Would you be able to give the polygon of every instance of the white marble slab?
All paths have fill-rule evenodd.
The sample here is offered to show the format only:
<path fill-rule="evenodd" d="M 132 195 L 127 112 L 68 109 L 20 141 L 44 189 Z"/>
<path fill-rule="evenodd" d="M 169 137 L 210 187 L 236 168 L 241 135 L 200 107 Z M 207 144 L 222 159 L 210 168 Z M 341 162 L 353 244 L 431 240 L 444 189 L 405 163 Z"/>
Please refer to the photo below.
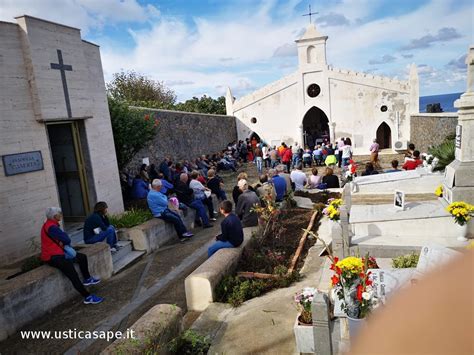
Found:
<path fill-rule="evenodd" d="M 406 180 L 388 181 L 377 183 L 358 185 L 357 192 L 353 193 L 354 196 L 364 195 L 391 194 L 396 190 L 401 190 L 405 192 L 405 194 L 427 194 L 431 193 L 434 194 L 436 187 L 443 183 L 444 178 L 442 174 L 430 174 L 432 175 L 420 176 L 419 178 Z"/>
<path fill-rule="evenodd" d="M 354 182 L 359 185 L 364 185 L 368 184 L 381 183 L 393 181 L 397 181 L 411 179 L 415 179 L 421 177 L 421 173 L 416 170 L 412 170 L 408 171 L 403 171 L 392 173 L 383 173 L 375 175 L 355 177 Z"/>
<path fill-rule="evenodd" d="M 313 210 L 314 204 L 309 198 L 298 196 L 294 196 L 293 198 L 295 201 L 297 205 L 297 207 L 307 209 Z"/>

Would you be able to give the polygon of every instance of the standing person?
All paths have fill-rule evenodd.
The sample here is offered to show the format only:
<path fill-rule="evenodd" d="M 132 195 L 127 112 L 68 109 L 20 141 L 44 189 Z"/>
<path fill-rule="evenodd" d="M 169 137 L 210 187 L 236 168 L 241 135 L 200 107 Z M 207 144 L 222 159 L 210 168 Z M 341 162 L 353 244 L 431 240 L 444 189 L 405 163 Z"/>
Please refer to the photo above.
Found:
<path fill-rule="evenodd" d="M 107 212 L 108 206 L 106 202 L 100 201 L 95 204 L 94 208 L 94 212 L 85 220 L 83 228 L 84 242 L 87 244 L 93 244 L 99 242 L 106 241 L 109 246 L 112 253 L 116 252 L 118 248 L 117 243 L 117 239 L 115 227 L 111 225 L 107 216 Z"/>
<path fill-rule="evenodd" d="M 337 142 L 338 158 L 338 167 L 341 168 L 342 161 L 342 157 L 344 142 L 344 137 L 341 137 L 339 141 Z"/>
<path fill-rule="evenodd" d="M 257 168 L 257 171 L 259 175 L 262 173 L 263 169 L 263 155 L 262 150 L 258 147 L 256 147 L 254 151 L 255 151 L 255 156 Z"/>
<path fill-rule="evenodd" d="M 243 227 L 250 227 L 258 225 L 258 217 L 257 213 L 253 210 L 256 205 L 259 206 L 260 204 L 260 200 L 254 191 L 248 190 L 248 184 L 246 180 L 243 179 L 238 182 L 238 186 L 242 193 L 238 198 L 238 200 L 235 211 L 237 216 L 241 219 Z"/>
<path fill-rule="evenodd" d="M 149 166 L 148 173 L 150 181 L 152 181 L 157 178 L 158 178 L 158 172 L 157 172 L 154 164 L 152 164 Z"/>
<path fill-rule="evenodd" d="M 248 151 L 246 142 L 241 142 L 239 151 L 241 160 L 245 163 L 247 163 L 247 157 Z"/>
<path fill-rule="evenodd" d="M 307 178 L 305 174 L 302 170 L 302 165 L 300 162 L 296 167 L 296 169 L 291 172 L 290 177 L 295 186 L 295 191 L 299 191 L 303 189 L 307 182 Z"/>
<path fill-rule="evenodd" d="M 288 173 L 290 172 L 291 168 L 292 157 L 292 153 L 291 149 L 286 146 L 286 144 L 284 145 L 284 149 L 282 152 L 281 156 L 282 162 L 286 167 Z"/>
<path fill-rule="evenodd" d="M 325 175 L 322 179 L 322 183 L 326 184 L 326 187 L 329 188 L 339 188 L 340 186 L 339 180 L 337 176 L 333 174 L 333 169 L 328 167 L 327 166 Z"/>
<path fill-rule="evenodd" d="M 255 150 L 257 147 L 258 142 L 255 136 L 253 136 L 251 140 L 251 147 L 253 152 L 255 153 Z"/>
<path fill-rule="evenodd" d="M 378 169 L 380 168 L 378 157 L 379 151 L 379 144 L 378 144 L 376 139 L 374 139 L 372 144 L 369 149 L 371 157 L 370 160 L 374 167 Z"/>
<path fill-rule="evenodd" d="M 65 252 L 65 248 L 70 247 L 71 240 L 67 234 L 61 229 L 59 224 L 63 216 L 60 208 L 55 207 L 51 207 L 46 210 L 46 220 L 41 229 L 41 260 L 49 265 L 58 269 L 70 280 L 73 286 L 84 298 L 83 304 L 97 304 L 102 302 L 103 298 L 90 294 L 84 287 L 97 284 L 101 281 L 95 278 L 90 275 L 88 267 L 88 260 L 86 255 L 76 251 L 75 257 Z M 74 262 L 78 264 L 85 281 L 81 282 L 74 266 Z"/>
<path fill-rule="evenodd" d="M 232 213 L 232 201 L 225 200 L 220 203 L 220 213 L 224 215 L 224 219 L 221 223 L 221 233 L 215 239 L 217 241 L 208 248 L 208 257 L 210 257 L 216 252 L 221 249 L 238 247 L 242 244 L 244 237 L 242 224 L 238 216 Z"/>
<path fill-rule="evenodd" d="M 269 149 L 266 143 L 263 143 L 262 148 L 262 155 L 264 163 L 264 167 L 266 168 L 270 167 L 270 160 Z"/>
<path fill-rule="evenodd" d="M 147 170 L 147 166 L 146 164 L 142 164 L 140 168 L 140 170 L 139 174 L 143 181 L 144 180 L 145 182 L 149 182 L 149 176 Z"/>
<path fill-rule="evenodd" d="M 344 145 L 342 149 L 342 165 L 343 169 L 344 167 L 349 165 L 349 162 L 352 157 L 353 152 L 350 139 L 348 138 L 345 139 Z"/>
<path fill-rule="evenodd" d="M 269 153 L 270 161 L 270 168 L 274 169 L 277 166 L 278 162 L 278 152 L 275 146 L 274 146 L 272 150 L 271 149 Z"/>
<path fill-rule="evenodd" d="M 178 236 L 182 241 L 193 236 L 193 233 L 188 232 L 179 214 L 170 210 L 168 207 L 168 199 L 165 195 L 160 192 L 161 188 L 161 182 L 159 179 L 155 179 L 152 183 L 152 189 L 147 197 L 148 206 L 152 213 L 155 218 L 159 218 L 173 225 Z"/>

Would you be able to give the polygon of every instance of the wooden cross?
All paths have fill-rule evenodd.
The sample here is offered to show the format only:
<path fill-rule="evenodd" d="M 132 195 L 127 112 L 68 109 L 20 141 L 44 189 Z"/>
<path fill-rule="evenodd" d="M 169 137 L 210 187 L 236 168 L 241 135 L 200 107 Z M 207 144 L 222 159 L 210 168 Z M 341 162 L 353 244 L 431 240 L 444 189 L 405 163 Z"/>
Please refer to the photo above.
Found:
<path fill-rule="evenodd" d="M 317 12 L 311 12 L 311 5 L 309 5 L 309 13 L 307 14 L 301 15 L 304 16 L 309 16 L 310 25 L 312 23 L 311 16 L 319 13 Z"/>
<path fill-rule="evenodd" d="M 57 49 L 58 61 L 60 63 L 50 63 L 51 65 L 51 69 L 61 70 L 60 71 L 64 94 L 66 103 L 66 107 L 68 116 L 68 119 L 72 117 L 71 107 L 70 102 L 68 90 L 65 71 L 72 71 L 72 67 L 71 65 L 67 65 L 63 63 L 62 53 L 61 50 Z"/>

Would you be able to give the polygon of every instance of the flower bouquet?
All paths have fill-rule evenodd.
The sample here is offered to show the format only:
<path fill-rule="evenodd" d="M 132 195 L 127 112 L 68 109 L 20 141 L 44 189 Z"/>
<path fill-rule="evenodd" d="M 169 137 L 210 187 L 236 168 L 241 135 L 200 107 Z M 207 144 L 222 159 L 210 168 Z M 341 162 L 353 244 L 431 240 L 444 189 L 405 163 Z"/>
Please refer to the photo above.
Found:
<path fill-rule="evenodd" d="M 364 318 L 369 314 L 372 309 L 378 306 L 378 300 L 372 287 L 372 281 L 368 269 L 374 268 L 378 268 L 375 258 L 368 255 L 364 258 L 356 257 L 347 257 L 339 261 L 337 257 L 333 257 L 331 268 L 335 273 L 331 278 L 332 284 L 335 290 L 336 294 L 342 302 L 342 308 L 348 317 L 354 319 L 359 319 Z"/>
<path fill-rule="evenodd" d="M 353 180 L 356 175 L 357 167 L 357 165 L 352 159 L 348 162 L 350 163 L 346 172 L 345 173 L 345 177 L 347 182 L 349 182 L 353 181 Z"/>
<path fill-rule="evenodd" d="M 306 287 L 303 290 L 295 295 L 294 300 L 300 313 L 300 315 L 298 318 L 299 323 L 305 325 L 312 325 L 312 318 L 311 305 L 313 301 L 315 294 L 319 292 L 316 288 Z"/>
<path fill-rule="evenodd" d="M 330 199 L 328 200 L 328 204 L 325 209 L 324 207 L 323 214 L 326 215 L 329 219 L 334 221 L 339 220 L 340 216 L 340 212 L 339 209 L 342 204 L 343 204 L 343 200 L 341 199 Z"/>
<path fill-rule="evenodd" d="M 455 223 L 459 224 L 461 226 L 465 225 L 472 217 L 474 214 L 474 205 L 461 201 L 457 201 L 450 204 L 446 209 L 454 218 L 455 219 Z"/>

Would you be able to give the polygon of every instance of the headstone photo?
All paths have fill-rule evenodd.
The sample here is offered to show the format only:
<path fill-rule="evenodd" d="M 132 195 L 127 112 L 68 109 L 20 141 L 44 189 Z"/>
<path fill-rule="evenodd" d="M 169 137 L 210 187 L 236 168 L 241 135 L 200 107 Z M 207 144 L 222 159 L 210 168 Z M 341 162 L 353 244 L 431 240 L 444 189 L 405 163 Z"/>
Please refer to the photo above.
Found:
<path fill-rule="evenodd" d="M 405 206 L 405 196 L 404 192 L 399 190 L 395 190 L 394 197 L 394 206 L 395 208 L 400 210 L 404 210 Z"/>

